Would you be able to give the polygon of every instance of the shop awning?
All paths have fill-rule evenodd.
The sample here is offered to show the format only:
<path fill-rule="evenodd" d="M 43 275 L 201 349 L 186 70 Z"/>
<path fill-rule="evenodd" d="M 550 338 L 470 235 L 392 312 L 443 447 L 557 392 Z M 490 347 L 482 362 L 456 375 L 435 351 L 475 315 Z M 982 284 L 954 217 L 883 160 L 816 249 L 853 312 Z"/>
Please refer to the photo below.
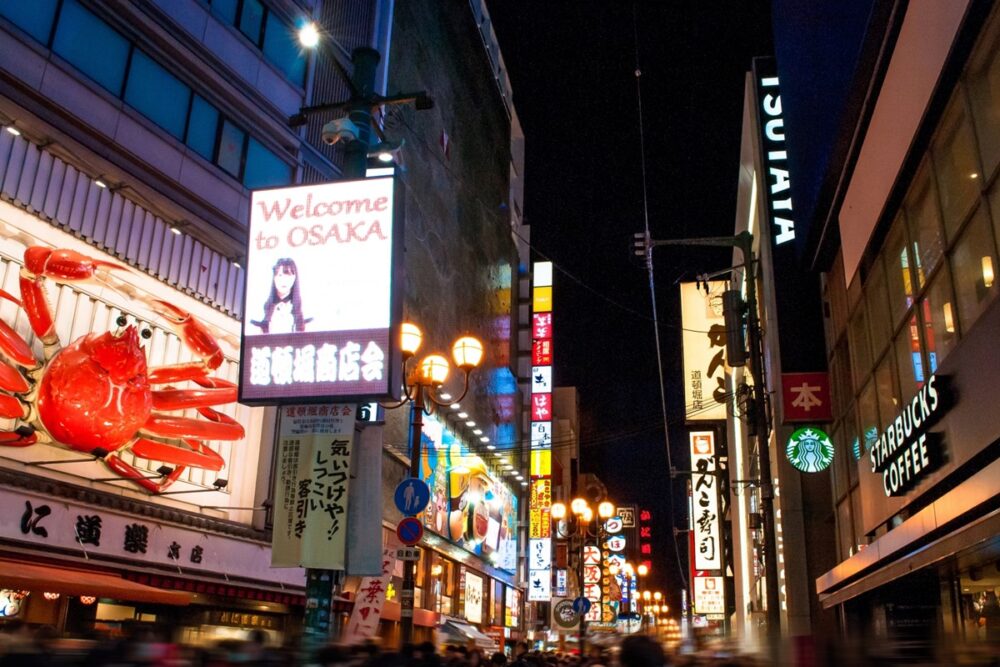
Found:
<path fill-rule="evenodd" d="M 191 594 L 184 592 L 158 589 L 133 582 L 116 575 L 102 572 L 0 559 L 0 588 L 24 589 L 32 591 L 59 593 L 69 595 L 87 595 L 118 600 L 176 605 L 188 605 L 191 600 Z"/>
<path fill-rule="evenodd" d="M 473 626 L 448 618 L 438 629 L 442 634 L 442 643 L 464 645 L 471 641 L 480 649 L 486 652 L 494 652 L 498 650 L 497 643 L 490 637 L 486 635 Z"/>

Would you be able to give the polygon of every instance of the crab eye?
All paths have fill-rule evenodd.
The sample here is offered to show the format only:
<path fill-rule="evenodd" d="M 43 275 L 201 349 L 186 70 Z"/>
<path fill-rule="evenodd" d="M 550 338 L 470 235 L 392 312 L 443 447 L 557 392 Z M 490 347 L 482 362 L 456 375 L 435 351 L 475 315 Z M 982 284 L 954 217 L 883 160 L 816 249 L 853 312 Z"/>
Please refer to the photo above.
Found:
<path fill-rule="evenodd" d="M 127 323 L 127 319 L 124 315 L 120 315 L 116 320 L 117 325 L 120 327 L 124 327 Z"/>
<path fill-rule="evenodd" d="M 147 328 L 146 328 L 142 330 L 140 335 L 144 339 L 149 339 L 152 337 L 152 333 L 151 329 Z"/>

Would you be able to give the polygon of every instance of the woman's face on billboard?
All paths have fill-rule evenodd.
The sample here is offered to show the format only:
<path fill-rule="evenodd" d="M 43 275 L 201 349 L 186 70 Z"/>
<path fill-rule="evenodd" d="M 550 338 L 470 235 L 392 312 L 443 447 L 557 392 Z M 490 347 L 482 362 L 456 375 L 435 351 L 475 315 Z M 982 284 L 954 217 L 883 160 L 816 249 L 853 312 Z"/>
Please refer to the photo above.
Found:
<path fill-rule="evenodd" d="M 274 276 L 274 287 L 279 297 L 284 298 L 288 296 L 296 280 L 296 275 L 289 266 L 279 266 L 275 269 Z"/>

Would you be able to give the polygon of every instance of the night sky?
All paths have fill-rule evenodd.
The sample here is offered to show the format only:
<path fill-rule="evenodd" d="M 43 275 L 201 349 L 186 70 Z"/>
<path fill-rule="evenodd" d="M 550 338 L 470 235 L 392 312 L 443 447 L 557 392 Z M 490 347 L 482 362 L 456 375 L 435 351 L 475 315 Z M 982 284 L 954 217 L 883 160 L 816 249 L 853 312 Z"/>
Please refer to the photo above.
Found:
<path fill-rule="evenodd" d="M 669 514 L 666 446 L 662 425 L 648 276 L 631 249 L 633 233 L 643 231 L 644 215 L 639 109 L 636 85 L 636 29 L 638 37 L 650 228 L 655 239 L 733 234 L 734 229 L 744 78 L 754 56 L 772 55 L 769 3 L 763 0 L 722 3 L 670 2 L 487 0 L 512 84 L 514 104 L 526 135 L 525 222 L 530 225 L 534 258 L 555 262 L 555 383 L 579 388 L 581 399 L 581 460 L 583 471 L 599 473 L 615 501 L 649 507 L 654 513 L 652 588 L 669 593 L 675 606 L 679 601 L 679 578 L 673 552 Z M 684 470 L 688 464 L 682 380 L 678 283 L 729 266 L 729 252 L 659 248 L 655 252 L 656 287 L 674 466 Z M 675 480 L 676 525 L 687 527 L 682 478 Z"/>

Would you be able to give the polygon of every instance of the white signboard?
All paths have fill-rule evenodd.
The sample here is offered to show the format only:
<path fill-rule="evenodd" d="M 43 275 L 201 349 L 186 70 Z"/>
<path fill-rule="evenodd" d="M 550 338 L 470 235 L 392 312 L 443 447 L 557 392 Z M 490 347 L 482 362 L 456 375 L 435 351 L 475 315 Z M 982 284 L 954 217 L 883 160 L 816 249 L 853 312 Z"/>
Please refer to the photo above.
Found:
<path fill-rule="evenodd" d="M 694 581 L 694 612 L 698 614 L 725 614 L 724 578 L 719 576 L 695 576 Z"/>
<path fill-rule="evenodd" d="M 716 463 L 713 432 L 690 432 L 691 465 L 692 475 L 690 525 L 694 538 L 695 570 L 722 570 L 721 536 L 716 468 Z"/>
<path fill-rule="evenodd" d="M 529 550 L 528 563 L 529 569 L 536 570 L 551 569 L 551 538 L 529 539 Z"/>
<path fill-rule="evenodd" d="M 394 266 L 400 259 L 400 240 L 394 217 L 394 178 L 388 177 L 261 190 L 252 192 L 241 355 L 240 402 L 252 404 L 298 403 L 315 398 L 357 400 L 391 396 L 399 387 L 393 351 L 395 339 L 391 331 L 399 320 L 400 306 L 393 283 Z"/>
<path fill-rule="evenodd" d="M 551 571 L 546 569 L 544 570 L 529 570 L 528 593 L 528 600 L 534 602 L 547 602 L 552 598 L 551 589 Z"/>
<path fill-rule="evenodd" d="M 15 489 L 0 488 L 0 534 L 14 545 L 29 546 L 36 550 L 73 554 L 96 562 L 110 559 L 127 561 L 146 567 L 160 566 L 182 574 L 217 574 L 299 588 L 305 586 L 305 572 L 301 569 L 273 569 L 270 564 L 270 549 L 258 543 L 225 536 L 202 530 L 187 529 L 144 517 Z"/>
<path fill-rule="evenodd" d="M 694 283 L 681 283 L 682 333 L 684 361 L 685 411 L 687 421 L 723 420 L 727 418 L 727 396 L 725 346 L 726 337 L 722 305 L 722 294 L 729 284 L 725 281 L 710 281 L 708 294 Z"/>
<path fill-rule="evenodd" d="M 465 618 L 469 621 L 475 623 L 482 623 L 483 583 L 483 579 L 477 575 L 470 572 L 466 572 L 465 577 L 465 590 L 464 594 L 465 606 Z"/>
<path fill-rule="evenodd" d="M 367 576 L 362 578 L 357 591 L 355 601 L 348 624 L 345 631 L 344 644 L 355 644 L 372 638 L 376 634 L 384 604 L 387 589 L 390 583 L 396 561 L 397 545 L 390 543 L 383 548 L 382 559 L 382 568 L 380 576 Z"/>

